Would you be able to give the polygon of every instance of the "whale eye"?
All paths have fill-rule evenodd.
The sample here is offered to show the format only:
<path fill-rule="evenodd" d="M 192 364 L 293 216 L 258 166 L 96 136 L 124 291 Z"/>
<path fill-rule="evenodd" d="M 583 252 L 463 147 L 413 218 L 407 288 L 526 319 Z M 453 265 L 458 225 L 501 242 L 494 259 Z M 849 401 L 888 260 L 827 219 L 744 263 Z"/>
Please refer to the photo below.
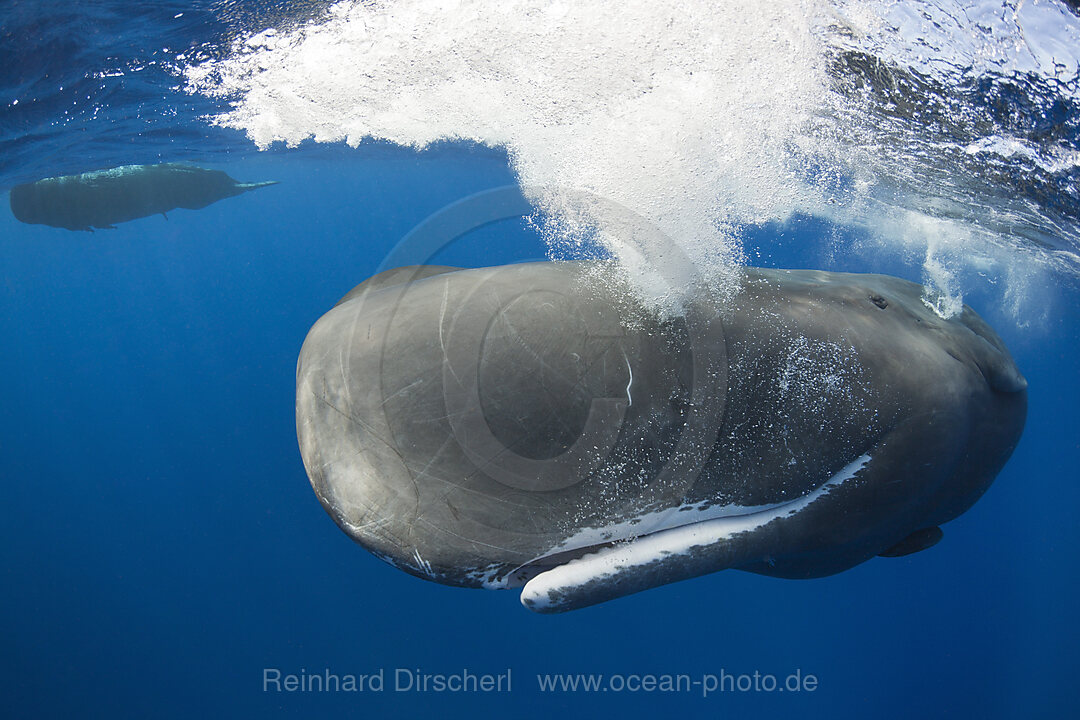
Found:
<path fill-rule="evenodd" d="M 880 309 L 884 309 L 888 306 L 888 302 L 880 295 L 871 295 L 869 299 L 875 305 Z"/>

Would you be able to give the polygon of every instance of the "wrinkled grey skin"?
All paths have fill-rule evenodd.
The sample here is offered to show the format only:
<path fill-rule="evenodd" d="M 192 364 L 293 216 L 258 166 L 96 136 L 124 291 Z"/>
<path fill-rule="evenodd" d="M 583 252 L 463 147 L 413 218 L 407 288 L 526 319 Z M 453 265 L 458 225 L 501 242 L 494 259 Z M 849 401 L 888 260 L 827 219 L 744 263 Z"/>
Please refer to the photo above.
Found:
<path fill-rule="evenodd" d="M 887 276 L 747 268 L 733 299 L 700 291 L 680 319 L 663 322 L 637 306 L 612 284 L 596 280 L 597 267 L 575 263 L 532 263 L 472 270 L 424 266 L 387 271 L 358 286 L 313 326 L 304 344 L 297 368 L 297 427 L 301 453 L 313 487 L 327 511 L 348 535 L 378 556 L 420 577 L 460 586 L 516 587 L 545 570 L 614 542 L 696 520 L 692 512 L 712 505 L 751 508 L 792 501 L 816 489 L 862 455 L 871 459 L 857 475 L 799 512 L 755 530 L 677 572 L 658 566 L 598 600 L 729 567 L 793 579 L 836 573 L 880 554 L 902 555 L 930 546 L 941 536 L 934 528 L 966 511 L 988 487 L 1019 441 L 1026 414 L 1026 384 L 998 336 L 968 307 L 955 319 L 942 320 L 921 301 L 922 286 Z M 649 525 L 648 514 L 681 507 L 659 527 Z"/>
<path fill-rule="evenodd" d="M 48 178 L 32 183 L 18 185 L 10 190 L 10 205 L 15 218 L 27 224 L 42 224 L 72 230 L 90 231 L 94 228 L 114 228 L 115 224 L 170 211 L 177 208 L 200 209 L 219 200 L 277 183 L 273 181 L 253 183 L 238 183 L 224 172 L 179 164 L 168 163 L 152 165 L 131 165 L 80 174 Z"/>

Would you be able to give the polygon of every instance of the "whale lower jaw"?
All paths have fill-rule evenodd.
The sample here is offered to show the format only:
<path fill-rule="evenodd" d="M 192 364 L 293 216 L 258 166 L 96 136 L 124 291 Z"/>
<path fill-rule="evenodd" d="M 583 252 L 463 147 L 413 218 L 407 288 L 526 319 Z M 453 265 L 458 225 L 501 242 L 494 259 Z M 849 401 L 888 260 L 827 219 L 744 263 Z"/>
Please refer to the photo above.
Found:
<path fill-rule="evenodd" d="M 753 541 L 757 532 L 775 523 L 781 523 L 806 509 L 841 485 L 856 477 L 872 458 L 865 454 L 849 464 L 812 492 L 792 501 L 747 514 L 720 517 L 661 530 L 626 541 L 606 545 L 535 575 L 524 585 L 520 599 L 525 607 L 538 613 L 558 613 L 582 608 L 652 588 L 762 559 L 761 544 Z"/>

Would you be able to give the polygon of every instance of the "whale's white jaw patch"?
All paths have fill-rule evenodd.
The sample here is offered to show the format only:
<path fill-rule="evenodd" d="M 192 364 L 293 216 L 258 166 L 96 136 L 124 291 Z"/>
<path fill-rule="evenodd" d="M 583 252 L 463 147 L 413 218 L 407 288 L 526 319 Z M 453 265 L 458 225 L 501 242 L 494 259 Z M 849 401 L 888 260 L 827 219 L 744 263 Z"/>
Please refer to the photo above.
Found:
<path fill-rule="evenodd" d="M 543 613 L 562 612 L 580 608 L 643 590 L 756 560 L 753 544 L 737 542 L 763 526 L 797 514 L 839 486 L 855 477 L 870 461 L 870 455 L 864 454 L 844 468 L 815 490 L 793 501 L 746 514 L 720 517 L 664 529 L 623 542 L 607 546 L 536 575 L 524 585 L 520 600 L 526 608 Z"/>

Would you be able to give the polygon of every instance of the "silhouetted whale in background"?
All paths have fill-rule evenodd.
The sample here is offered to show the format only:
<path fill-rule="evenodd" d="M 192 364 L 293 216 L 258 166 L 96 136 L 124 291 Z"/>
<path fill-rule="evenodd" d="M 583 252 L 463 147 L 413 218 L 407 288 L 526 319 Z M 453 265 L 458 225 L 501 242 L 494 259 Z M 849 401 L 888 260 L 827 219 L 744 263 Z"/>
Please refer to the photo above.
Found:
<path fill-rule="evenodd" d="M 683 317 L 665 320 L 648 312 L 589 263 L 532 263 L 470 270 L 426 266 L 386 271 L 359 285 L 312 327 L 301 350 L 297 371 L 296 428 L 307 473 L 323 506 L 346 533 L 379 557 L 419 577 L 464 587 L 522 587 L 522 603 L 542 613 L 574 609 L 728 567 L 787 578 L 817 577 L 845 570 L 878 555 L 899 556 L 925 549 L 942 537 L 939 526 L 966 511 L 989 486 L 1020 438 L 1026 415 L 1027 385 L 999 337 L 968 306 L 954 319 L 941 319 L 922 301 L 924 287 L 891 276 L 745 268 L 732 295 L 695 291 Z"/>
<path fill-rule="evenodd" d="M 115 224 L 180 208 L 199 209 L 219 200 L 277 182 L 239 183 L 222 171 L 206 169 L 182 164 L 166 163 L 151 165 L 130 165 L 80 174 L 48 178 L 32 183 L 18 185 L 10 190 L 10 206 L 15 217 L 24 223 L 48 225 L 73 230 L 91 230 L 95 228 L 114 228 Z"/>

